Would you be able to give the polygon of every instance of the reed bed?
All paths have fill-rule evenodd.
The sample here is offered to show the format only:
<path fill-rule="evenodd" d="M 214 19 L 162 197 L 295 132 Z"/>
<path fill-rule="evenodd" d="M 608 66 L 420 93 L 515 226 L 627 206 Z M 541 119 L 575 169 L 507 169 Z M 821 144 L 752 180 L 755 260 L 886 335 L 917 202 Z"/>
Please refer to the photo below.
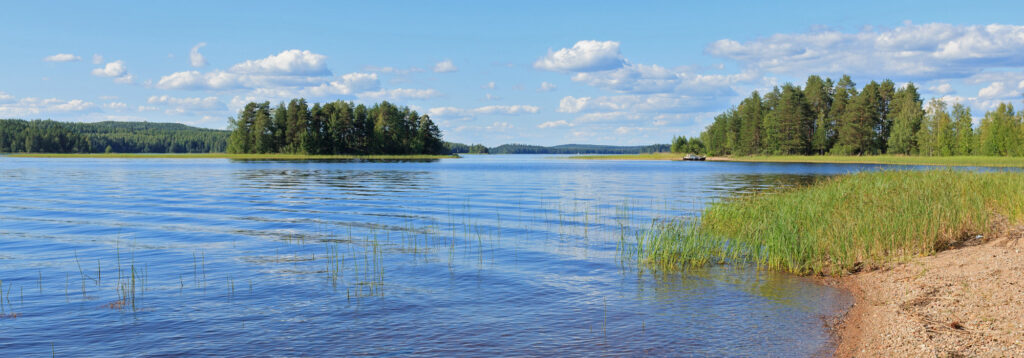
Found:
<path fill-rule="evenodd" d="M 656 222 L 651 229 L 637 238 L 635 246 L 623 252 L 658 269 L 678 269 L 716 263 L 753 264 L 760 268 L 802 274 L 838 275 L 906 260 L 911 257 L 932 254 L 962 241 L 991 233 L 994 220 L 1003 216 L 1012 223 L 1024 222 L 1024 172 L 974 172 L 943 169 L 924 171 L 889 171 L 863 172 L 830 178 L 814 184 L 740 196 L 708 205 L 699 219 Z"/>

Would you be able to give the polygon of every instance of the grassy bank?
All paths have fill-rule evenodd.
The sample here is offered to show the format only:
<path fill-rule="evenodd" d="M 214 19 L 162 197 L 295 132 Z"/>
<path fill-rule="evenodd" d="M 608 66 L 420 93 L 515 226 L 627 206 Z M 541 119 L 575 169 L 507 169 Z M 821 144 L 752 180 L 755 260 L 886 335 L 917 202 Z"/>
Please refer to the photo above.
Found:
<path fill-rule="evenodd" d="M 971 235 L 988 233 L 995 215 L 1005 216 L 1013 222 L 1022 222 L 1024 213 L 1024 173 L 1008 172 L 977 173 L 948 170 L 863 172 L 828 179 L 810 186 L 744 196 L 708 205 L 699 221 L 662 223 L 639 239 L 635 248 L 629 248 L 627 253 L 656 267 L 675 269 L 720 262 L 752 263 L 764 269 L 785 271 L 800 274 L 822 274 L 838 275 L 864 267 L 875 267 L 917 256 L 931 254 Z"/>
<path fill-rule="evenodd" d="M 240 154 L 218 153 L 158 153 L 154 154 L 148 153 L 100 153 L 78 154 L 48 153 L 19 153 L 8 155 L 12 157 L 51 158 L 121 158 L 144 159 L 162 158 L 185 159 L 225 159 L 248 160 L 422 160 L 448 158 L 458 158 L 458 155 L 312 155 L 290 154 Z"/>
<path fill-rule="evenodd" d="M 972 166 L 1005 167 L 1024 167 L 1024 157 L 959 156 L 939 157 L 888 155 L 864 156 L 836 156 L 832 155 L 812 156 L 793 155 L 791 156 L 747 156 L 725 157 L 708 157 L 708 161 L 763 162 L 790 163 L 846 163 L 869 164 L 910 165 Z M 673 153 L 649 153 L 645 154 L 621 155 L 588 155 L 570 157 L 576 159 L 610 160 L 681 160 L 684 155 Z"/>

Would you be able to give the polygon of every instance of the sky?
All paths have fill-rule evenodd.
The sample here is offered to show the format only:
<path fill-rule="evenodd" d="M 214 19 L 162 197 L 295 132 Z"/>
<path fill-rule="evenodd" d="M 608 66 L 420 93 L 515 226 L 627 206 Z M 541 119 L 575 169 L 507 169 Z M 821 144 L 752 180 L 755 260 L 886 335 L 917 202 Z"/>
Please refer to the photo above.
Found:
<path fill-rule="evenodd" d="M 370 104 L 386 100 L 430 115 L 449 141 L 495 146 L 506 143 L 549 145 L 572 143 L 627 145 L 668 143 L 674 135 L 695 136 L 719 114 L 756 90 L 764 92 L 788 82 L 800 85 L 812 74 L 835 78 L 848 73 L 859 87 L 873 80 L 893 79 L 899 86 L 913 81 L 925 97 L 970 105 L 976 118 L 1002 101 L 1020 105 L 1024 88 L 1024 2 L 786 1 L 738 2 L 722 1 L 547 1 L 383 1 L 361 2 L 319 1 L 7 2 L 0 6 L 0 118 L 47 119 L 88 122 L 113 121 L 175 122 L 221 130 L 247 101 L 279 103 L 300 96 L 314 103 L 341 100 Z"/>

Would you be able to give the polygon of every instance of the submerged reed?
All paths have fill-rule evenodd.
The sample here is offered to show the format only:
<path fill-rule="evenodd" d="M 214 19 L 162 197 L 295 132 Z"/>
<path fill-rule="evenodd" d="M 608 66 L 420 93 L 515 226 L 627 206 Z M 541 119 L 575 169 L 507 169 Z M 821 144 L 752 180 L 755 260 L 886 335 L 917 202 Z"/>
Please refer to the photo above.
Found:
<path fill-rule="evenodd" d="M 708 205 L 700 219 L 657 223 L 648 232 L 637 238 L 637 249 L 624 252 L 657 268 L 676 269 L 716 262 L 751 263 L 763 269 L 785 271 L 800 274 L 820 274 L 839 275 L 866 267 L 876 267 L 915 256 L 931 254 L 976 235 L 989 235 L 995 217 L 1005 217 L 1012 223 L 1021 223 L 1024 214 L 1024 172 L 993 172 L 983 173 L 945 169 L 924 171 L 890 171 L 864 172 L 827 179 L 813 185 L 742 196 Z"/>

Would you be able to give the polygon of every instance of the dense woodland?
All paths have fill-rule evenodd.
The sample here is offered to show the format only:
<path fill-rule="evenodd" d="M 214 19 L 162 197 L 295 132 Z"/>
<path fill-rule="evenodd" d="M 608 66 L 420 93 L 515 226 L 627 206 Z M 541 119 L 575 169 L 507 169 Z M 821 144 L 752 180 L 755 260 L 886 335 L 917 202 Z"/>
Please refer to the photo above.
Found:
<path fill-rule="evenodd" d="M 230 137 L 228 141 L 227 151 L 233 153 L 294 153 L 318 155 L 331 154 L 440 154 L 446 151 L 440 130 L 427 115 L 421 115 L 407 107 L 399 107 L 385 101 L 369 107 L 362 104 L 356 105 L 350 102 L 339 101 L 322 104 L 316 103 L 310 108 L 304 99 L 295 99 L 272 108 L 269 102 L 249 103 L 239 112 L 238 117 L 229 119 Z"/>
<path fill-rule="evenodd" d="M 788 84 L 763 95 L 755 91 L 737 106 L 715 117 L 714 121 L 699 137 L 708 155 L 790 154 L 833 154 L 850 155 L 873 154 L 896 154 L 942 156 L 955 155 L 1023 156 L 1024 152 L 1024 112 L 1015 112 L 1011 104 L 1003 103 L 985 114 L 978 128 L 973 128 L 971 108 L 959 104 L 950 105 L 939 99 L 932 99 L 925 104 L 913 83 L 897 89 L 892 80 L 868 83 L 859 90 L 849 76 L 844 75 L 838 82 L 810 75 L 804 87 Z M 682 141 L 692 143 L 695 138 Z"/>
<path fill-rule="evenodd" d="M 0 121 L 0 152 L 94 153 L 99 152 L 142 153 L 189 153 L 222 152 L 227 148 L 228 131 L 197 128 L 175 123 L 123 122 L 73 123 L 48 120 L 31 120 L 6 119 Z"/>

